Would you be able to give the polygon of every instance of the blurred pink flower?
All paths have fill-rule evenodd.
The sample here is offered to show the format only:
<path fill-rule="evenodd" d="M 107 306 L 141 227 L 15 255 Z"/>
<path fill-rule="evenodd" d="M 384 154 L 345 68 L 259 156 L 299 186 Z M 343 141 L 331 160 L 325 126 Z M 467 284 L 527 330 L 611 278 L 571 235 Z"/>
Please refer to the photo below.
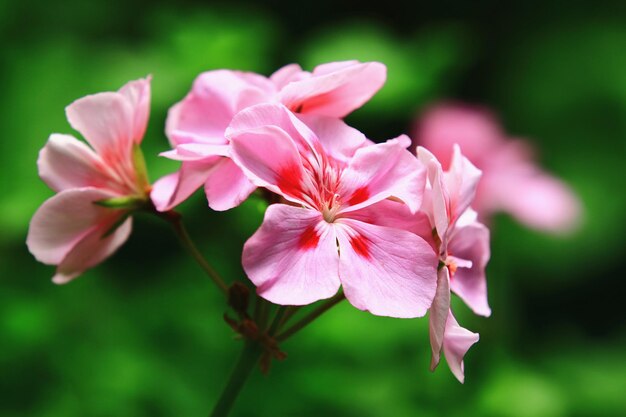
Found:
<path fill-rule="evenodd" d="M 430 227 L 421 233 L 426 234 L 433 233 L 433 243 L 440 256 L 440 269 L 438 275 L 437 291 L 430 309 L 429 322 L 432 353 L 431 369 L 434 370 L 439 363 L 441 350 L 443 350 L 451 370 L 460 382 L 464 381 L 463 358 L 468 349 L 478 340 L 478 335 L 459 326 L 450 309 L 450 291 L 455 292 L 476 314 L 487 316 L 491 314 L 487 299 L 485 268 L 490 256 L 489 243 L 489 231 L 485 226 L 477 222 L 477 213 L 470 208 L 482 173 L 466 158 L 462 155 L 459 146 L 455 144 L 449 170 L 444 172 L 441 165 L 434 155 L 424 148 L 418 147 L 417 156 L 427 168 L 428 178 L 422 210 L 430 220 Z"/>
<path fill-rule="evenodd" d="M 413 214 L 419 209 L 425 182 L 425 172 L 419 161 L 405 149 L 411 142 L 405 135 L 374 146 L 359 132 L 337 119 L 320 116 L 296 116 L 282 105 L 263 104 L 242 111 L 234 119 L 226 134 L 231 141 L 233 159 L 256 184 L 282 196 L 288 204 L 274 204 L 267 209 L 263 224 L 244 246 L 243 266 L 261 296 L 275 303 L 285 305 L 302 305 L 333 296 L 342 284 L 346 297 L 355 307 L 380 315 L 396 317 L 415 317 L 424 315 L 435 293 L 437 256 L 428 243 L 418 236 L 407 231 L 379 225 L 368 220 L 367 209 L 375 211 L 378 204 L 406 205 Z"/>
<path fill-rule="evenodd" d="M 564 183 L 540 169 L 534 162 L 532 152 L 528 143 L 521 140 L 509 140 L 492 114 L 485 110 L 462 105 L 439 104 L 426 111 L 419 121 L 415 138 L 419 144 L 429 149 L 445 167 L 449 166 L 452 155 L 452 148 L 455 143 L 460 145 L 468 159 L 484 172 L 473 205 L 481 217 L 486 217 L 497 211 L 506 211 L 526 225 L 540 230 L 553 231 L 565 231 L 574 227 L 582 214 L 579 200 L 570 188 Z"/>
<path fill-rule="evenodd" d="M 196 79 L 191 90 L 183 100 L 172 107 L 168 115 L 166 131 L 173 149 L 161 155 L 182 162 L 180 170 L 161 179 L 154 184 L 152 198 L 157 209 L 165 211 L 183 202 L 196 190 L 203 185 L 210 207 L 215 210 L 227 210 L 240 204 L 256 188 L 229 158 L 229 145 L 224 133 L 232 118 L 240 111 L 255 104 L 266 103 L 281 103 L 294 112 L 340 118 L 361 106 L 381 88 L 386 78 L 386 67 L 378 62 L 362 63 L 353 60 L 320 65 L 311 72 L 303 71 L 300 66 L 294 64 L 283 67 L 268 78 L 252 73 L 223 70 L 210 71 L 200 74 Z"/>
<path fill-rule="evenodd" d="M 117 92 L 106 92 L 84 97 L 70 104 L 66 109 L 67 118 L 73 128 L 82 134 L 91 147 L 70 135 L 52 134 L 39 156 L 38 163 L 40 177 L 57 193 L 43 204 L 34 215 L 31 221 L 27 241 L 30 252 L 41 262 L 58 266 L 53 282 L 60 284 L 67 282 L 104 260 L 126 241 L 131 231 L 131 221 L 122 201 L 146 200 L 149 186 L 138 147 L 144 135 L 149 114 L 150 96 L 150 78 L 129 82 Z M 114 202 L 116 198 L 119 204 L 107 207 L 96 203 Z"/>

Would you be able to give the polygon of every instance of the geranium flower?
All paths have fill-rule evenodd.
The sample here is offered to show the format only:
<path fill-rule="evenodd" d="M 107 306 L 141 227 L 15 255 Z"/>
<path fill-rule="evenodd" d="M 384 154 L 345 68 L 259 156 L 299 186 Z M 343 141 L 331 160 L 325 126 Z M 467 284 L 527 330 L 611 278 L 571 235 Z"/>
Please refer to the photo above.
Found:
<path fill-rule="evenodd" d="M 394 199 L 393 204 L 404 205 L 413 213 L 419 209 L 425 181 L 425 171 L 419 161 L 405 149 L 411 142 L 406 136 L 370 146 L 364 136 L 337 119 L 318 116 L 295 116 L 286 107 L 279 105 L 259 105 L 239 112 L 226 133 L 231 142 L 233 159 L 254 183 L 283 197 L 286 203 L 269 205 L 260 229 L 245 243 L 242 259 L 244 269 L 262 297 L 281 305 L 302 305 L 333 296 L 342 284 L 347 299 L 357 308 L 379 315 L 398 317 L 415 317 L 424 315 L 435 293 L 437 256 L 425 240 L 408 231 L 379 225 L 366 220 L 362 211 L 380 202 Z"/>
<path fill-rule="evenodd" d="M 428 169 L 428 183 L 425 193 L 425 199 L 422 209 L 430 221 L 430 228 L 421 232 L 426 235 L 432 230 L 433 244 L 439 255 L 440 265 L 436 294 L 430 309 L 429 323 L 432 353 L 431 370 L 435 369 L 439 362 L 442 348 L 452 372 L 462 383 L 464 379 L 463 366 L 463 358 L 468 349 L 478 340 L 478 335 L 459 326 L 450 309 L 450 291 L 455 292 L 476 314 L 487 316 L 491 314 L 487 299 L 485 268 L 490 256 L 489 243 L 489 231 L 485 226 L 477 222 L 477 213 L 470 208 L 482 173 L 466 158 L 462 155 L 459 147 L 455 144 L 449 170 L 444 172 L 438 160 L 426 149 L 420 147 L 416 150 L 418 157 Z"/>
<path fill-rule="evenodd" d="M 580 202 L 574 193 L 565 183 L 546 173 L 534 163 L 532 150 L 529 144 L 521 139 L 509 140 L 492 114 L 484 109 L 444 103 L 433 107 L 425 113 L 419 121 L 416 136 L 417 142 L 432 151 L 445 168 L 449 166 L 452 155 L 452 148 L 455 143 L 460 145 L 464 153 L 483 173 L 473 205 L 482 218 L 499 211 L 507 212 L 526 225 L 540 230 L 555 231 L 565 231 L 574 227 L 581 216 Z"/>
<path fill-rule="evenodd" d="M 128 239 L 131 229 L 131 219 L 129 215 L 133 207 L 147 200 L 149 187 L 139 145 L 144 135 L 149 114 L 150 98 L 150 78 L 129 82 L 117 92 L 106 92 L 84 97 L 70 104 L 66 109 L 67 118 L 72 127 L 82 134 L 90 146 L 69 135 L 52 134 L 39 156 L 38 163 L 40 177 L 57 193 L 43 204 L 34 215 L 31 221 L 27 241 L 30 252 L 41 262 L 58 266 L 53 282 L 60 284 L 65 283 L 107 258 Z"/>
<path fill-rule="evenodd" d="M 268 78 L 252 73 L 223 70 L 205 72 L 197 77 L 190 92 L 183 100 L 172 107 L 168 115 L 166 131 L 173 149 L 161 155 L 182 162 L 180 170 L 155 182 L 152 198 L 157 209 L 165 211 L 181 203 L 200 187 L 204 186 L 209 205 L 213 210 L 227 210 L 240 204 L 256 188 L 230 159 L 228 141 L 223 135 L 232 118 L 240 111 L 255 104 L 272 102 L 281 103 L 293 111 L 302 114 L 312 114 L 340 118 L 362 105 L 382 87 L 386 78 L 386 67 L 378 62 L 362 63 L 353 60 L 320 65 L 311 72 L 303 71 L 300 66 L 293 64 L 282 68 Z"/>

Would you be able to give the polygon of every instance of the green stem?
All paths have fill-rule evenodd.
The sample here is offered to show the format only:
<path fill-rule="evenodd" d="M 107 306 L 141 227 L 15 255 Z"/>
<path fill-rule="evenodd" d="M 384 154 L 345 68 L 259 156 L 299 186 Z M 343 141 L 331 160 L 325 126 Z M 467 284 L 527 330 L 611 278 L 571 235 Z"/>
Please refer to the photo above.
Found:
<path fill-rule="evenodd" d="M 255 305 L 254 318 L 258 326 L 260 331 L 262 332 L 266 329 L 269 313 L 269 306 L 270 308 L 269 302 L 262 298 L 257 295 L 255 299 L 256 304 Z"/>
<path fill-rule="evenodd" d="M 283 319 L 284 316 L 288 309 L 284 306 L 278 306 L 276 312 L 269 329 L 268 332 L 269 335 L 272 336 L 278 331 L 281 323 L 282 323 Z"/>
<path fill-rule="evenodd" d="M 240 392 L 262 354 L 262 349 L 256 344 L 252 342 L 246 342 L 236 365 L 219 399 L 210 416 L 213 417 L 226 417 L 229 413 Z"/>
<path fill-rule="evenodd" d="M 276 337 L 276 340 L 280 342 L 285 340 L 305 327 L 328 310 L 346 298 L 342 291 L 331 298 L 327 300 L 312 311 Z"/>
<path fill-rule="evenodd" d="M 178 213 L 172 212 L 163 213 L 163 217 L 171 223 L 182 244 L 188 251 L 199 265 L 203 269 L 207 275 L 218 287 L 224 294 L 228 294 L 228 287 L 219 274 L 208 262 L 194 244 L 189 234 L 182 221 L 182 217 Z"/>
<path fill-rule="evenodd" d="M 285 313 L 282 318 L 281 322 L 279 324 L 279 329 L 280 329 L 285 325 L 286 325 L 289 320 L 299 311 L 300 307 L 301 306 L 288 306 Z"/>

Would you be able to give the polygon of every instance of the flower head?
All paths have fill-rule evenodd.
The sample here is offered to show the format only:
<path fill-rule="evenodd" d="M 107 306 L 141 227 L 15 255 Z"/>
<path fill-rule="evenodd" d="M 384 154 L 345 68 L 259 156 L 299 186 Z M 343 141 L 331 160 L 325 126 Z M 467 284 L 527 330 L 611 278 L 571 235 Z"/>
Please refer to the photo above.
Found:
<path fill-rule="evenodd" d="M 37 259 L 46 264 L 57 265 L 57 272 L 52 281 L 58 283 L 65 283 L 107 258 L 128 238 L 131 228 L 130 209 L 148 198 L 149 186 L 139 145 L 143 137 L 148 119 L 150 99 L 150 78 L 127 83 L 118 92 L 108 92 L 87 96 L 75 101 L 66 108 L 67 118 L 71 125 L 82 134 L 90 146 L 69 135 L 53 134 L 41 151 L 38 162 L 40 176 L 57 194 L 46 201 L 37 211 L 31 220 L 27 242 L 29 249 Z"/>
<path fill-rule="evenodd" d="M 441 350 L 443 350 L 451 370 L 458 379 L 463 383 L 463 358 L 466 352 L 478 339 L 478 335 L 460 327 L 453 315 L 450 306 L 450 292 L 455 292 L 478 315 L 489 316 L 491 312 L 487 302 L 485 268 L 490 256 L 489 243 L 489 231 L 485 226 L 477 222 L 477 214 L 470 208 L 482 173 L 469 160 L 462 155 L 459 145 L 455 145 L 449 171 L 443 171 L 441 164 L 429 151 L 422 147 L 417 148 L 417 156 L 428 169 L 428 182 L 425 193 L 425 202 L 422 208 L 429 220 L 432 233 L 435 237 L 433 244 L 439 256 L 440 264 L 438 275 L 437 290 L 430 310 L 429 319 L 432 354 L 431 370 L 439 364 Z"/>
<path fill-rule="evenodd" d="M 386 77 L 386 67 L 378 62 L 362 63 L 353 60 L 320 65 L 311 72 L 304 71 L 296 64 L 285 66 L 268 78 L 252 73 L 222 70 L 205 72 L 197 77 L 191 91 L 183 100 L 172 107 L 168 116 L 166 132 L 174 149 L 162 155 L 182 162 L 180 171 L 163 178 L 155 183 L 152 198 L 158 210 L 165 211 L 181 203 L 200 187 L 204 186 L 210 207 L 216 210 L 227 210 L 240 204 L 256 188 L 230 159 L 230 146 L 224 134 L 233 117 L 241 110 L 260 103 L 281 103 L 295 113 L 341 118 L 362 105 L 383 85 Z"/>
<path fill-rule="evenodd" d="M 259 105 L 238 113 L 226 133 L 231 142 L 233 159 L 254 183 L 282 196 L 288 204 L 272 204 L 267 210 L 263 224 L 244 246 L 243 266 L 261 296 L 277 304 L 302 305 L 333 296 L 342 284 L 347 299 L 356 307 L 376 314 L 397 317 L 414 317 L 423 315 L 431 303 L 435 289 L 437 257 L 428 243 L 418 236 L 405 230 L 379 225 L 367 215 L 367 211 L 392 199 L 396 205 L 406 205 L 411 212 L 416 212 L 420 206 L 426 173 L 419 161 L 405 149 L 411 143 L 405 136 L 379 144 L 372 144 L 360 133 L 336 119 L 319 116 L 297 116 L 281 105 Z"/>

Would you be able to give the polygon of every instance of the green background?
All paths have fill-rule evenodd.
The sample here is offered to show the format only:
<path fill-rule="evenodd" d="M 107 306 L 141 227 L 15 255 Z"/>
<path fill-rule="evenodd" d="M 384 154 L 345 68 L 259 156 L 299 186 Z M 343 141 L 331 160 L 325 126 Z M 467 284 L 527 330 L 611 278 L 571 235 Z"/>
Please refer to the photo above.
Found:
<path fill-rule="evenodd" d="M 528 137 L 540 150 L 541 165 L 570 184 L 581 197 L 585 211 L 583 226 L 573 235 L 556 237 L 527 230 L 504 215 L 492 223 L 492 259 L 488 271 L 491 319 L 476 318 L 460 303 L 454 307 L 460 322 L 482 336 L 466 357 L 466 385 L 459 384 L 443 364 L 433 375 L 427 370 L 430 359 L 426 319 L 396 320 L 371 316 L 344 303 L 283 345 L 289 359 L 275 364 L 268 377 L 255 372 L 235 408 L 236 416 L 483 416 L 538 417 L 626 415 L 626 328 L 624 318 L 624 248 L 626 201 L 626 7 L 623 1 L 592 3 L 528 1 L 520 3 L 447 1 L 398 5 L 389 2 L 367 8 L 362 3 L 312 2 L 231 3 L 227 6 L 197 2 L 63 1 L 50 2 L 18 1 L 0 2 L 0 127 L 0 416 L 27 416 L 204 416 L 214 403 L 240 347 L 221 317 L 226 307 L 213 286 L 180 247 L 168 226 L 153 218 L 137 217 L 131 239 L 114 257 L 67 286 L 55 286 L 49 281 L 54 269 L 36 262 L 23 244 L 31 215 L 52 192 L 38 179 L 35 161 L 50 132 L 72 133 L 62 109 L 74 99 L 90 93 L 116 89 L 129 80 L 153 74 L 152 114 L 144 148 L 153 181 L 177 166 L 155 155 L 169 147 L 162 131 L 168 107 L 184 96 L 198 72 L 221 67 L 269 73 L 286 63 L 299 62 L 307 69 L 326 61 L 352 58 L 383 61 L 389 67 L 388 82 L 380 93 L 347 121 L 378 141 L 411 131 L 412 120 L 423 105 L 447 97 L 482 104 L 495 108 L 510 135 Z M 211 212 L 200 194 L 180 207 L 196 241 L 221 274 L 242 279 L 239 259 L 242 244 L 261 223 L 263 203 L 254 199 L 228 213 Z"/>

